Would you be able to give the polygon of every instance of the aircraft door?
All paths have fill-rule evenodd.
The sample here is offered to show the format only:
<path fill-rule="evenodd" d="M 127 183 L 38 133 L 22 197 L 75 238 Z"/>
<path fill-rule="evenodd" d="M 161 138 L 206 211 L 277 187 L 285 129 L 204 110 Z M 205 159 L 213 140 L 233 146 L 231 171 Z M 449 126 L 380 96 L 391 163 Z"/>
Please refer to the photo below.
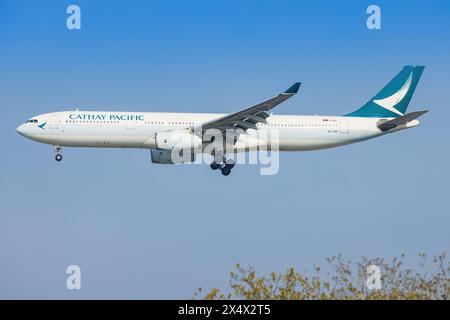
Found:
<path fill-rule="evenodd" d="M 127 123 L 127 129 L 130 130 L 136 130 L 136 128 L 137 120 L 128 120 Z"/>
<path fill-rule="evenodd" d="M 339 123 L 340 127 L 340 133 L 349 133 L 349 128 L 348 119 L 341 119 Z"/>
<path fill-rule="evenodd" d="M 50 120 L 50 129 L 58 129 L 59 127 L 59 120 L 57 116 L 52 116 Z"/>

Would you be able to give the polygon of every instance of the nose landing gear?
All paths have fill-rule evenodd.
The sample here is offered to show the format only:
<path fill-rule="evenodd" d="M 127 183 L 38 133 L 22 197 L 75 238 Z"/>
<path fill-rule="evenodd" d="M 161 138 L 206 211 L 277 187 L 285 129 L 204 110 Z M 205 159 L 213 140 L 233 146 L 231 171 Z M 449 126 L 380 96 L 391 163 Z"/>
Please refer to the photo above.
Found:
<path fill-rule="evenodd" d="M 63 159 L 61 152 L 62 148 L 62 147 L 58 145 L 55 145 L 54 148 L 55 153 L 56 151 L 55 160 L 59 162 Z"/>

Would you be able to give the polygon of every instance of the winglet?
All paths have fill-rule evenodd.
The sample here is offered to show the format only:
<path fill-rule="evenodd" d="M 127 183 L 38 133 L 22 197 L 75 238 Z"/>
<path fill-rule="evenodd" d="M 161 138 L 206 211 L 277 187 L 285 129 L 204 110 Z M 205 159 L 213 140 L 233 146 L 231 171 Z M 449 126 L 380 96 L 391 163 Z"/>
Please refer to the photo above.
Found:
<path fill-rule="evenodd" d="M 295 83 L 285 91 L 284 90 L 283 94 L 296 94 L 298 91 L 301 84 L 300 82 L 297 82 Z"/>

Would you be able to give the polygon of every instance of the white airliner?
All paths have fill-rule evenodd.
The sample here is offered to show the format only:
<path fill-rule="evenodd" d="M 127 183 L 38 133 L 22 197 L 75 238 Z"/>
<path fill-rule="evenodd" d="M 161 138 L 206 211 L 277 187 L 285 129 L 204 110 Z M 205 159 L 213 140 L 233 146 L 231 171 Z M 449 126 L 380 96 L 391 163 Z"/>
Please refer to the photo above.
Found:
<path fill-rule="evenodd" d="M 280 151 L 302 151 L 329 148 L 366 140 L 419 125 L 417 118 L 428 110 L 405 113 L 423 70 L 424 66 L 405 66 L 400 73 L 366 104 L 352 113 L 342 116 L 317 116 L 273 115 L 269 112 L 275 107 L 297 93 L 301 83 L 296 83 L 284 92 L 273 98 L 253 106 L 231 114 L 128 112 L 72 111 L 48 113 L 33 117 L 17 128 L 18 133 L 32 140 L 53 145 L 56 152 L 56 161 L 62 161 L 61 146 L 76 147 L 146 148 L 151 150 L 151 159 L 153 163 L 171 164 L 176 163 L 173 158 L 173 149 L 189 150 L 190 161 L 194 161 L 196 154 L 207 152 L 212 154 L 215 160 L 211 164 L 211 168 L 215 170 L 220 169 L 223 175 L 229 175 L 235 163 L 226 157 L 224 150 L 235 152 L 271 148 L 271 142 L 260 138 L 260 133 L 276 131 L 278 136 L 277 147 Z M 235 131 L 234 139 L 223 138 L 228 149 L 215 149 L 206 151 L 213 138 L 204 134 L 207 130 L 222 133 Z"/>

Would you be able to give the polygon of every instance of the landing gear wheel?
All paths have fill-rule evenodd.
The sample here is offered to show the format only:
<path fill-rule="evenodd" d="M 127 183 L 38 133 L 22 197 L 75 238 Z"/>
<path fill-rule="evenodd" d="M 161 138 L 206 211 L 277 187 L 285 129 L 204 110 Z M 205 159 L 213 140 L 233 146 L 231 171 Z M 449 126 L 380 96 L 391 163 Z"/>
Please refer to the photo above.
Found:
<path fill-rule="evenodd" d="M 217 162 L 212 162 L 210 166 L 212 170 L 216 170 L 220 168 L 220 164 L 216 163 Z"/>
<path fill-rule="evenodd" d="M 231 168 L 227 167 L 229 166 L 225 166 L 221 169 L 222 175 L 227 176 L 231 173 Z"/>
<path fill-rule="evenodd" d="M 227 168 L 231 169 L 235 166 L 235 162 L 232 160 L 227 160 L 225 163 L 225 167 L 229 167 Z"/>
<path fill-rule="evenodd" d="M 56 154 L 55 158 L 56 162 L 57 160 L 58 162 L 62 160 L 62 158 L 63 158 L 61 154 Z"/>

